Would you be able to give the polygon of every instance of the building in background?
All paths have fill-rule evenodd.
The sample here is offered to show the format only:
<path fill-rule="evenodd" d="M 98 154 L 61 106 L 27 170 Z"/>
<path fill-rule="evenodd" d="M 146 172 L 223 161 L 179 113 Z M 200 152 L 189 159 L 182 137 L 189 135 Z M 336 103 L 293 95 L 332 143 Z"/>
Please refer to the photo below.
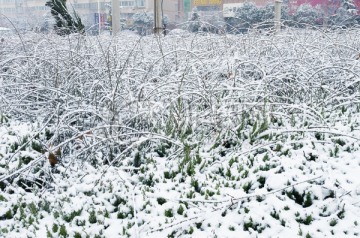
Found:
<path fill-rule="evenodd" d="M 0 0 L 0 13 L 7 17 L 0 15 L 0 26 L 12 27 L 12 24 L 8 21 L 11 21 L 14 25 L 25 28 L 31 25 L 35 25 L 41 22 L 45 14 L 50 11 L 45 5 L 45 0 Z"/>
<path fill-rule="evenodd" d="M 0 12 L 7 17 L 0 17 L 0 26 L 6 26 L 10 27 L 13 25 L 8 21 L 11 21 L 16 26 L 22 29 L 27 29 L 47 27 L 51 27 L 52 21 L 52 17 L 50 13 L 50 8 L 45 6 L 46 0 L 0 0 Z M 106 3 L 102 2 L 99 3 L 97 0 L 73 0 L 68 2 L 68 8 L 71 12 L 73 8 L 78 12 L 82 19 L 85 25 L 88 26 L 95 23 L 95 13 L 98 13 L 99 8 L 104 7 Z"/>
<path fill-rule="evenodd" d="M 163 14 L 168 17 L 170 24 L 175 23 L 180 23 L 189 20 L 191 16 L 191 12 L 196 8 L 201 16 L 217 17 L 221 18 L 224 14 L 231 14 L 231 9 L 246 2 L 253 2 L 258 6 L 264 6 L 274 2 L 274 0 L 163 0 Z M 0 15 L 0 27 L 12 27 L 11 21 L 18 27 L 29 29 L 36 27 L 51 27 L 51 20 L 50 9 L 44 5 L 47 0 L 0 0 L 0 13 L 4 14 L 7 18 Z M 111 1 L 107 0 L 68 0 L 69 10 L 73 7 L 78 12 L 87 28 L 92 28 L 96 31 L 100 24 L 100 29 L 105 29 L 106 23 L 109 19 L 111 11 Z M 136 13 L 152 13 L 154 8 L 154 0 L 120 0 L 120 17 L 125 25 L 131 26 L 132 22 L 132 16 Z M 288 5 L 290 11 L 295 11 L 297 7 L 304 3 L 308 3 L 313 6 L 320 5 L 322 9 L 330 14 L 336 13 L 336 9 L 341 5 L 341 0 L 284 0 L 284 4 Z M 360 8 L 360 0 L 352 0 L 359 10 Z"/>
<path fill-rule="evenodd" d="M 121 17 L 124 18 L 130 18 L 133 14 L 141 12 L 147 12 L 152 13 L 154 10 L 154 0 L 128 0 L 124 1 L 120 0 L 120 9 Z M 167 16 L 171 22 L 173 22 L 177 20 L 178 16 L 178 0 L 164 0 L 162 6 L 163 10 L 163 14 Z"/>
<path fill-rule="evenodd" d="M 16 26 L 20 26 L 27 29 L 40 26 L 46 24 L 47 19 L 51 18 L 50 9 L 45 6 L 46 0 L 0 0 L 0 13 L 4 14 L 6 18 L 0 16 L 0 26 L 4 26 L 11 27 L 10 19 Z M 111 11 L 111 1 L 105 0 L 68 0 L 68 8 L 71 12 L 72 8 L 79 14 L 87 28 L 91 27 L 98 28 L 100 23 L 100 28 L 104 28 L 107 20 Z M 152 13 L 154 9 L 154 0 L 120 0 L 120 17 L 125 20 L 126 23 L 131 23 L 131 18 L 135 13 L 144 12 Z M 168 18 L 170 22 L 178 22 L 181 18 L 181 14 L 179 8 L 179 0 L 163 0 L 163 12 Z"/>

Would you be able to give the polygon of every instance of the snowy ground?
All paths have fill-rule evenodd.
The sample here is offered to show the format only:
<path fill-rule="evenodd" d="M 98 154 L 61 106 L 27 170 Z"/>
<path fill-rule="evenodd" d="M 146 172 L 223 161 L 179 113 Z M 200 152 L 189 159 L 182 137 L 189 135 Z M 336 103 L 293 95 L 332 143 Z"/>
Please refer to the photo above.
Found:
<path fill-rule="evenodd" d="M 182 32 L 158 39 L 152 36 L 120 35 L 117 39 L 74 36 L 62 38 L 55 36 L 28 35 L 5 39 L 0 48 L 0 237 L 279 237 L 356 237 L 360 235 L 360 183 L 358 177 L 360 170 L 360 59 L 359 29 L 329 32 L 287 29 L 277 35 L 254 32 L 245 35 L 227 36 L 193 34 Z M 61 161 L 53 167 L 49 163 L 50 156 L 55 156 Z"/>

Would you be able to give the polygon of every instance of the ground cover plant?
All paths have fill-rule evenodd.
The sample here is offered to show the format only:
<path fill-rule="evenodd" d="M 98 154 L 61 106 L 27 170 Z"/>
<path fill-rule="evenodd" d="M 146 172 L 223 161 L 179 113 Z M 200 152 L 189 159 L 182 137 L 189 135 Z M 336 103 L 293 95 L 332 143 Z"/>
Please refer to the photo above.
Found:
<path fill-rule="evenodd" d="M 330 31 L 288 28 L 277 34 L 256 31 L 241 35 L 195 34 L 177 31 L 161 37 L 122 34 L 115 38 L 78 35 L 60 36 L 31 34 L 6 38 L 0 49 L 0 236 L 9 237 L 254 237 L 300 236 L 307 237 L 341 236 L 354 237 L 359 236 L 360 188 L 358 177 L 360 161 L 359 142 L 360 108 L 359 102 L 360 47 L 358 28 Z"/>

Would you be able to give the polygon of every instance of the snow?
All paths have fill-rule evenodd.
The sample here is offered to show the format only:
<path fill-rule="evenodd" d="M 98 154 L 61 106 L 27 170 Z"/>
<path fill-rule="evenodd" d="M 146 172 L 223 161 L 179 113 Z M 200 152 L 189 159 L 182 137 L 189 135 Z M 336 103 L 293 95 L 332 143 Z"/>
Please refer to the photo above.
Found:
<path fill-rule="evenodd" d="M 60 227 L 72 238 L 77 231 L 83 237 L 168 237 L 293 237 L 298 235 L 316 237 L 357 237 L 360 233 L 360 184 L 357 177 L 360 172 L 359 135 L 359 89 L 360 61 L 354 57 L 360 50 L 359 29 L 355 28 L 324 33 L 319 30 L 288 28 L 277 34 L 263 34 L 256 31 L 241 35 L 194 34 L 180 30 L 161 38 L 124 33 L 116 38 L 72 35 L 67 38 L 50 35 L 24 34 L 25 53 L 19 38 L 6 39 L 6 49 L 0 49 L 0 225 L 0 237 L 62 237 Z M 59 163 L 52 168 L 48 161 L 49 154 L 58 152 Z"/>

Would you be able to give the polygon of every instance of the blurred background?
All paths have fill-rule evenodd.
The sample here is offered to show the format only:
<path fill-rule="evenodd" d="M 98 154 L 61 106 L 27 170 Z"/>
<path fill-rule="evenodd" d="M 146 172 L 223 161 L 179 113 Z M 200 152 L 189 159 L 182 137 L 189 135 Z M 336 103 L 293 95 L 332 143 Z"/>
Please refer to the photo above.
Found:
<path fill-rule="evenodd" d="M 273 9 L 274 1 L 264 0 L 254 0 L 250 1 L 242 0 L 163 0 L 161 6 L 164 28 L 171 30 L 177 28 L 186 28 L 192 31 L 206 30 L 217 32 L 231 31 L 235 29 L 239 32 L 261 22 L 271 21 L 273 17 Z M 282 20 L 324 26 L 340 24 L 344 25 L 359 24 L 358 14 L 360 7 L 360 0 L 283 0 L 282 5 Z M 50 8 L 45 6 L 46 0 L 0 0 L 0 32 L 15 26 L 18 30 L 46 32 L 51 31 L 54 21 L 50 13 Z M 110 32 L 112 23 L 111 10 L 111 1 L 99 0 L 69 0 L 65 2 L 70 12 L 75 10 L 81 18 L 88 33 L 95 34 Z M 120 18 L 122 30 L 130 30 L 143 35 L 152 33 L 153 23 L 154 0 L 120 0 Z M 195 26 L 188 23 L 195 21 L 199 22 Z M 210 26 L 215 29 L 209 30 Z"/>

